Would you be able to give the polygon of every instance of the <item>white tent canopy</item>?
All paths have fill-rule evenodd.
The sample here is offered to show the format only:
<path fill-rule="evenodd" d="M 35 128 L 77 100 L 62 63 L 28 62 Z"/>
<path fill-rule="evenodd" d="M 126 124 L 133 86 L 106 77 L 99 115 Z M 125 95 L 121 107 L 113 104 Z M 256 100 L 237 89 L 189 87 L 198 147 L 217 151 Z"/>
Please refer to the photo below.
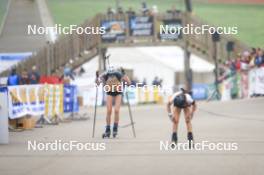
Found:
<path fill-rule="evenodd" d="M 172 46 L 167 47 L 140 47 L 118 48 L 108 48 L 108 54 L 111 54 L 110 61 L 111 66 L 119 67 L 123 67 L 126 69 L 132 69 L 134 72 L 134 76 L 141 81 L 146 77 L 147 81 L 149 85 L 156 75 L 163 80 L 164 85 L 169 86 L 174 86 L 175 72 L 180 72 L 184 71 L 184 53 L 182 49 L 178 47 Z M 83 65 L 83 67 L 87 72 L 80 78 L 76 79 L 75 83 L 79 85 L 86 85 L 93 82 L 95 77 L 95 72 L 98 68 L 98 56 L 89 62 Z M 213 72 L 214 66 L 201 58 L 197 56 L 192 54 L 191 57 L 191 67 L 194 73 L 197 72 Z"/>
<path fill-rule="evenodd" d="M 147 47 L 137 48 L 139 51 L 148 55 L 152 58 L 161 63 L 169 67 L 176 72 L 183 72 L 184 70 L 184 52 L 181 48 L 173 46 L 168 46 L 170 47 Z M 213 71 L 214 67 L 213 65 L 199 57 L 193 54 L 191 54 L 191 61 L 190 61 L 193 72 L 209 72 Z"/>

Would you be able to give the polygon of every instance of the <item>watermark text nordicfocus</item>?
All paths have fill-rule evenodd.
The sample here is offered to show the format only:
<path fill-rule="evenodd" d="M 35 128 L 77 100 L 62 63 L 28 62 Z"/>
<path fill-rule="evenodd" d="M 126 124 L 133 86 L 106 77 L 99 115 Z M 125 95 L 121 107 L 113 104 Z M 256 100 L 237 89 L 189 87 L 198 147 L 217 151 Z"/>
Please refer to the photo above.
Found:
<path fill-rule="evenodd" d="M 72 141 L 64 142 L 61 140 L 57 140 L 50 142 L 39 142 L 35 140 L 33 141 L 28 141 L 27 146 L 27 150 L 30 151 L 105 151 L 106 149 L 106 143 L 88 142 L 82 143 L 84 142 Z"/>
<path fill-rule="evenodd" d="M 178 151 L 182 150 L 185 151 L 189 150 L 204 151 L 237 151 L 238 149 L 238 143 L 232 142 L 216 142 L 204 141 L 195 143 L 193 142 L 191 143 L 192 147 L 190 149 L 189 145 L 189 142 L 177 143 L 166 141 L 160 141 L 159 147 L 160 151 Z"/>
<path fill-rule="evenodd" d="M 164 25 L 160 25 L 160 34 L 173 35 L 181 35 L 179 34 L 188 35 L 202 35 L 207 33 L 212 34 L 216 33 L 221 34 L 233 35 L 237 35 L 238 33 L 238 27 L 233 26 L 231 27 L 224 27 L 218 26 L 220 27 L 214 27 L 207 25 L 195 26 L 192 24 L 188 24 L 185 26 L 180 26 Z"/>
<path fill-rule="evenodd" d="M 59 35 L 63 34 L 66 35 L 75 33 L 80 34 L 92 34 L 99 35 L 104 34 L 106 33 L 106 29 L 103 27 L 92 27 L 86 26 L 88 27 L 83 27 L 76 25 L 72 25 L 65 27 L 60 24 L 56 24 L 55 26 L 50 27 L 46 27 L 34 25 L 28 25 L 27 28 L 27 34 L 30 35 L 45 35 L 52 34 Z"/>

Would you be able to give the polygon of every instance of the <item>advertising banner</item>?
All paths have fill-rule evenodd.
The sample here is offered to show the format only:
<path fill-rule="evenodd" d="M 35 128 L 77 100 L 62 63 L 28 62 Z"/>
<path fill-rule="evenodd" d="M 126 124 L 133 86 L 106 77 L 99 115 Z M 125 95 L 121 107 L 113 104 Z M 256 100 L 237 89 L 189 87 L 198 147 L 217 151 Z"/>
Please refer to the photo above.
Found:
<path fill-rule="evenodd" d="M 136 88 L 137 100 L 138 104 L 142 103 L 140 104 L 148 103 L 149 101 L 149 93 L 150 93 L 148 88 L 146 87 L 138 87 L 140 88 Z"/>
<path fill-rule="evenodd" d="M 8 101 L 7 88 L 5 87 L 0 87 L 0 144 L 8 144 L 9 140 L 8 123 Z"/>
<path fill-rule="evenodd" d="M 138 104 L 138 97 L 137 88 L 133 88 L 129 87 L 124 89 L 126 90 L 125 91 L 123 97 L 123 102 L 126 103 L 127 103 L 127 97 L 128 95 L 129 104 L 134 105 Z M 126 97 L 126 92 L 127 94 L 127 95 Z"/>
<path fill-rule="evenodd" d="M 192 91 L 192 97 L 196 100 L 202 100 L 207 99 L 208 94 L 207 89 L 208 89 L 208 85 L 206 84 L 193 84 Z"/>
<path fill-rule="evenodd" d="M 256 69 L 253 69 L 249 71 L 248 80 L 248 96 L 250 97 L 255 94 L 256 79 Z"/>
<path fill-rule="evenodd" d="M 125 32 L 126 28 L 125 21 L 110 20 L 106 20 L 101 22 L 101 27 L 104 27 L 106 31 L 106 33 L 101 36 L 103 42 L 113 42 L 123 40 L 125 39 Z"/>
<path fill-rule="evenodd" d="M 8 87 L 8 93 L 9 113 L 9 118 L 12 119 L 18 118 L 22 117 L 26 115 L 39 115 L 44 114 L 44 92 L 45 94 L 44 86 L 40 85 L 24 85 L 20 86 L 12 86 Z"/>
<path fill-rule="evenodd" d="M 73 85 L 64 85 L 64 112 L 66 113 L 73 112 L 77 112 L 79 111 L 77 93 L 77 86 Z"/>
<path fill-rule="evenodd" d="M 227 100 L 239 98 L 248 98 L 255 95 L 264 95 L 264 68 L 255 68 L 253 69 L 252 69 L 248 72 L 238 72 L 221 83 L 221 88 L 222 100 Z"/>
<path fill-rule="evenodd" d="M 57 76 L 41 76 L 40 79 L 40 84 L 59 84 L 63 83 L 63 80 L 59 79 L 61 78 Z"/>
<path fill-rule="evenodd" d="M 130 16 L 129 19 L 129 26 L 130 36 L 149 36 L 153 35 L 154 28 L 153 21 L 153 17 L 151 16 Z"/>
<path fill-rule="evenodd" d="M 93 106 L 95 105 L 96 97 L 96 88 L 95 84 L 91 84 L 93 85 L 84 86 L 86 87 L 81 87 L 79 88 L 81 93 L 83 97 L 83 105 L 86 106 Z M 97 106 L 102 106 L 103 104 L 103 98 L 104 96 L 103 89 L 102 85 L 99 85 L 97 91 L 98 89 L 97 98 Z"/>
<path fill-rule="evenodd" d="M 233 86 L 232 83 L 233 83 L 233 79 L 231 78 L 227 78 L 229 79 L 224 80 L 221 85 L 220 88 L 221 88 L 220 93 L 221 91 L 221 99 L 222 101 L 226 101 L 231 100 L 231 90 Z"/>
<path fill-rule="evenodd" d="M 163 20 L 163 24 L 161 25 L 162 27 L 160 28 L 159 37 L 163 40 L 174 40 L 181 39 L 182 37 L 182 35 L 180 31 L 179 32 L 179 27 L 182 27 L 182 23 L 180 19 L 171 19 L 167 20 Z"/>
<path fill-rule="evenodd" d="M 257 69 L 253 69 L 249 71 L 248 78 L 248 95 L 249 97 L 253 95 L 263 95 L 264 93 L 264 68 L 255 68 Z"/>
<path fill-rule="evenodd" d="M 20 61 L 25 59 L 33 55 L 32 54 L 31 52 L 26 52 L 24 53 L 0 53 L 0 61 Z"/>
<path fill-rule="evenodd" d="M 52 85 L 46 84 L 45 87 L 45 116 L 52 116 L 59 115 L 63 113 L 63 85 Z"/>
<path fill-rule="evenodd" d="M 138 99 L 138 103 L 146 103 L 145 94 L 145 93 L 143 88 L 138 88 L 137 93 Z"/>
<path fill-rule="evenodd" d="M 255 76 L 256 74 L 255 83 L 255 93 L 258 95 L 263 95 L 264 93 L 264 68 L 260 68 L 256 69 L 256 71 Z"/>

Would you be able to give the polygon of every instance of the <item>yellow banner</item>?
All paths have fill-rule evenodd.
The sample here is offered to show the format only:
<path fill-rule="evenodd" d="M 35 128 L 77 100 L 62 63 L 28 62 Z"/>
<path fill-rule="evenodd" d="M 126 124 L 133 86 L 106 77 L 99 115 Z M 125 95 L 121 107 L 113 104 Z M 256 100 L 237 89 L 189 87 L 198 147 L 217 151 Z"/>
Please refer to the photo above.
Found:
<path fill-rule="evenodd" d="M 63 114 L 63 85 L 52 85 L 46 84 L 45 87 L 45 115 L 53 117 L 53 116 Z"/>

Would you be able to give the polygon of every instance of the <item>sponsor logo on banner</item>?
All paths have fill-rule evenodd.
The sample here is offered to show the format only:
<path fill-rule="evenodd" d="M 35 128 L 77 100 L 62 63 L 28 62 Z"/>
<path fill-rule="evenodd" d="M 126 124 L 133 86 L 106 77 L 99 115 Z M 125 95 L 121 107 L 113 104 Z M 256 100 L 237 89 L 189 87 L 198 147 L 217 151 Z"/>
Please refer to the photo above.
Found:
<path fill-rule="evenodd" d="M 33 55 L 32 54 L 31 52 L 26 52 L 24 53 L 1 53 L 0 56 L 0 61 L 20 61 L 25 59 Z"/>
<path fill-rule="evenodd" d="M 222 83 L 220 87 L 221 88 L 220 92 L 221 90 L 221 99 L 222 101 L 226 101 L 231 100 L 231 94 L 232 82 L 232 78 L 229 78 L 224 81 Z"/>
<path fill-rule="evenodd" d="M 256 68 L 256 72 L 255 76 L 256 74 L 255 83 L 255 93 L 259 95 L 263 95 L 264 93 L 264 68 L 258 68 L 257 70 Z"/>
<path fill-rule="evenodd" d="M 128 96 L 129 103 L 132 105 L 136 105 L 138 103 L 137 88 L 129 88 L 131 87 L 127 88 L 126 87 L 125 92 L 123 98 L 123 102 L 126 103 L 128 102 L 127 99 Z"/>
<path fill-rule="evenodd" d="M 64 85 L 64 111 L 65 113 L 70 112 L 78 112 L 79 108 L 78 104 L 77 91 L 77 86 L 73 85 Z"/>
<path fill-rule="evenodd" d="M 179 28 L 182 27 L 182 23 L 180 19 L 171 19 L 169 20 L 163 20 L 163 24 L 160 29 L 161 29 L 159 33 L 159 37 L 164 40 L 174 40 L 181 39 L 182 37 L 182 35 L 180 31 L 177 31 L 181 29 Z"/>
<path fill-rule="evenodd" d="M 207 93 L 208 85 L 206 84 L 193 84 L 192 91 L 192 95 L 193 99 L 198 100 L 202 100 L 207 99 L 208 94 Z"/>
<path fill-rule="evenodd" d="M 129 23 L 130 35 L 133 36 L 149 36 L 153 35 L 153 27 L 154 29 L 153 22 L 153 17 L 151 16 L 131 16 L 129 19 Z"/>
<path fill-rule="evenodd" d="M 255 94 L 256 79 L 256 69 L 253 69 L 249 71 L 248 81 L 249 81 L 248 87 L 249 85 L 248 90 L 248 96 L 249 94 L 248 98 L 249 97 Z"/>
<path fill-rule="evenodd" d="M 52 116 L 59 115 L 63 113 L 63 85 L 52 85 L 46 84 L 45 87 L 45 116 Z"/>
<path fill-rule="evenodd" d="M 113 42 L 126 39 L 125 38 L 125 29 L 126 31 L 125 21 L 107 20 L 101 22 L 101 27 L 104 27 L 106 32 L 103 34 L 101 36 L 103 42 Z"/>
<path fill-rule="evenodd" d="M 9 117 L 12 119 L 18 118 L 22 117 L 26 115 L 39 115 L 44 114 L 44 96 L 45 91 L 43 86 L 41 85 L 24 85 L 20 86 L 12 86 L 8 87 L 8 91 L 9 109 Z"/>
<path fill-rule="evenodd" d="M 248 72 L 243 72 L 234 74 L 233 76 L 226 79 L 221 83 L 221 90 L 222 100 L 229 100 L 237 98 L 247 98 L 256 95 L 264 95 L 264 68 L 256 68 L 252 69 Z"/>
<path fill-rule="evenodd" d="M 97 88 L 95 84 L 89 84 L 91 85 L 83 86 L 79 87 L 79 90 L 83 97 L 83 105 L 86 106 L 93 106 L 95 105 L 96 97 L 97 99 L 97 106 L 102 106 L 103 104 L 103 97 L 104 95 L 103 88 L 102 84 L 99 86 Z M 98 90 L 97 97 L 96 96 L 96 89 Z"/>

